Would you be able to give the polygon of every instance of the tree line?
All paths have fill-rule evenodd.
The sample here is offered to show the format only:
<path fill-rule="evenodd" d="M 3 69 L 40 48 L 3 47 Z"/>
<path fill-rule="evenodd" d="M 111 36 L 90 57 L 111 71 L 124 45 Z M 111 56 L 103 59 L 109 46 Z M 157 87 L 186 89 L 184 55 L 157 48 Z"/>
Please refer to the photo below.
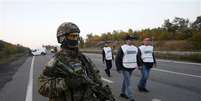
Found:
<path fill-rule="evenodd" d="M 98 35 L 92 34 L 94 33 L 87 34 L 87 37 L 85 41 L 81 37 L 80 44 L 81 48 L 86 47 L 93 47 L 97 45 L 99 43 L 107 41 L 115 41 L 120 42 L 124 41 L 123 38 L 124 37 L 127 35 L 132 35 L 138 38 L 138 41 L 142 41 L 145 37 L 149 37 L 158 42 L 163 41 L 172 41 L 183 40 L 187 42 L 187 43 L 193 47 L 190 47 L 194 50 L 201 50 L 201 16 L 198 16 L 194 22 L 190 22 L 189 20 L 184 18 L 176 17 L 172 20 L 168 19 L 164 20 L 164 23 L 160 26 L 162 27 L 155 28 L 149 29 L 151 28 L 143 29 L 138 31 L 134 31 L 134 30 L 130 28 L 126 31 L 119 30 L 121 31 L 114 30 L 111 32 L 101 33 L 103 34 Z"/>

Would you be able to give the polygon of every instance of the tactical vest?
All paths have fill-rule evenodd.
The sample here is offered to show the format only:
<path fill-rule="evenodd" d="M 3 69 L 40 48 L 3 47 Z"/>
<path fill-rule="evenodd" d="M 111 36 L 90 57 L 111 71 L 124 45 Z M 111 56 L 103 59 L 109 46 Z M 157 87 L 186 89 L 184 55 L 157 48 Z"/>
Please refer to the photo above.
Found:
<path fill-rule="evenodd" d="M 105 59 L 108 60 L 112 60 L 112 49 L 109 47 L 104 47 L 103 49 L 105 53 Z"/>
<path fill-rule="evenodd" d="M 144 63 L 145 62 L 154 62 L 153 57 L 153 46 L 147 46 L 143 45 L 139 47 L 139 48 L 141 52 L 141 57 Z"/>
<path fill-rule="evenodd" d="M 136 68 L 137 66 L 137 54 L 138 50 L 137 47 L 136 47 L 133 45 L 128 46 L 130 45 L 124 45 L 120 47 L 122 48 L 120 49 L 122 49 L 124 54 L 123 59 L 123 66 L 126 68 Z"/>
<path fill-rule="evenodd" d="M 58 64 L 58 69 L 59 69 L 65 73 L 67 75 L 65 79 L 66 79 L 66 83 L 68 83 L 68 86 L 73 89 L 80 89 L 85 85 L 90 84 L 92 82 L 90 78 L 89 79 L 88 75 L 86 71 L 86 69 L 83 65 L 82 67 L 81 61 L 77 60 L 69 60 L 71 61 L 66 60 L 66 62 L 59 60 L 58 59 L 57 66 Z"/>

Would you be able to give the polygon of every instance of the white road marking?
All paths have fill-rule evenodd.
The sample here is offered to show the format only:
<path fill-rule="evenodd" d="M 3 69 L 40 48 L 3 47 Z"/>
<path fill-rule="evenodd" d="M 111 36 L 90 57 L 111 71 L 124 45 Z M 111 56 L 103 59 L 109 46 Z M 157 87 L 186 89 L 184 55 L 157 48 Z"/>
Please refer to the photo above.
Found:
<path fill-rule="evenodd" d="M 194 77 L 201 78 L 201 76 L 200 76 L 189 74 L 182 73 L 170 71 L 161 69 L 153 68 L 153 70 L 163 72 L 170 73 L 174 74 L 187 76 L 192 77 Z"/>
<path fill-rule="evenodd" d="M 33 97 L 32 98 L 33 94 L 33 91 L 32 93 L 33 89 L 33 70 L 34 64 L 35 56 L 33 56 L 31 64 L 31 66 L 29 74 L 29 79 L 27 87 L 26 96 L 26 97 L 25 101 L 32 101 Z"/>
<path fill-rule="evenodd" d="M 187 62 L 179 61 L 169 60 L 157 59 L 157 61 L 162 62 L 167 62 L 178 63 L 183 64 L 196 65 L 201 66 L 201 63 L 197 63 Z"/>
<path fill-rule="evenodd" d="M 162 101 L 162 100 L 154 98 L 153 97 L 152 101 Z"/>
<path fill-rule="evenodd" d="M 113 83 L 113 81 L 107 79 L 102 77 L 101 79 L 104 81 L 108 82 L 109 83 Z"/>

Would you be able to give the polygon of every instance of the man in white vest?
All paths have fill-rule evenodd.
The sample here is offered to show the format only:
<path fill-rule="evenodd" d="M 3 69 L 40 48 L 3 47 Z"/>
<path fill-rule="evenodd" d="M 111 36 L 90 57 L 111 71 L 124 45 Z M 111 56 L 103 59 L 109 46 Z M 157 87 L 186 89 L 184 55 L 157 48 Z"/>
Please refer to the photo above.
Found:
<path fill-rule="evenodd" d="M 145 38 L 143 41 L 144 45 L 142 45 L 139 47 L 140 51 L 140 53 L 139 51 L 143 64 L 142 68 L 140 68 L 142 76 L 141 74 L 141 78 L 138 85 L 138 90 L 141 92 L 148 92 L 150 91 L 146 89 L 146 86 L 147 80 L 149 76 L 150 71 L 153 66 L 156 66 L 156 60 L 154 55 L 153 46 L 152 47 L 150 38 Z"/>
<path fill-rule="evenodd" d="M 131 78 L 133 70 L 134 70 L 140 66 L 141 66 L 140 56 L 138 52 L 139 52 L 139 49 L 135 46 L 133 45 L 133 41 L 131 41 L 135 38 L 132 38 L 132 37 L 128 35 L 125 39 L 127 43 L 121 46 L 117 53 L 117 55 L 115 59 L 116 67 L 117 67 L 117 71 L 122 73 L 123 75 L 123 80 L 120 96 L 121 97 L 128 99 L 130 101 L 135 101 L 134 98 L 132 89 L 131 84 Z"/>
<path fill-rule="evenodd" d="M 110 48 L 107 42 L 103 48 L 102 53 L 102 57 L 103 63 L 106 63 L 106 67 L 105 72 L 109 78 L 110 77 L 111 77 L 110 69 L 112 68 L 112 60 L 114 59 L 112 50 L 111 46 Z"/>

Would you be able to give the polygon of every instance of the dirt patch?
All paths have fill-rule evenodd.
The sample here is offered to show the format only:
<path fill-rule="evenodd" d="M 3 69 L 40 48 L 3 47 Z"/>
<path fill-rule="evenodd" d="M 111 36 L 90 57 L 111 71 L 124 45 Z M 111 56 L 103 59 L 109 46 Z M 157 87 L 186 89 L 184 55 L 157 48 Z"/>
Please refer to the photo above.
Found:
<path fill-rule="evenodd" d="M 28 56 L 24 55 L 20 54 L 22 55 L 19 55 L 13 58 L 12 61 L 7 62 L 9 63 L 0 64 L 0 89 L 1 91 L 1 87 L 2 89 L 3 87 L 8 81 L 12 80 L 13 75 L 14 75 L 21 65 L 24 63 Z"/>

